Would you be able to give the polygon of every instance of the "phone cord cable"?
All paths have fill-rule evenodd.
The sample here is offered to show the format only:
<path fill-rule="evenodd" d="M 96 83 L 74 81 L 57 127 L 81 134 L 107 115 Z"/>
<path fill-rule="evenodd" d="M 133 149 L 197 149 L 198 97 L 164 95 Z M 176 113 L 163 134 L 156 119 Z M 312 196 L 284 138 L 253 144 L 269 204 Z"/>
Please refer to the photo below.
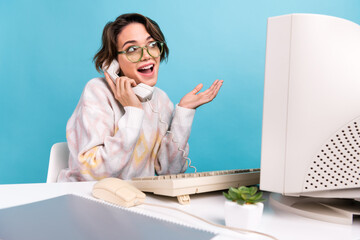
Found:
<path fill-rule="evenodd" d="M 171 134 L 171 141 L 175 143 L 178 147 L 178 151 L 181 151 L 183 154 L 183 158 L 187 161 L 188 165 L 188 167 L 193 168 L 195 173 L 197 172 L 197 171 L 196 167 L 191 165 L 191 159 L 186 156 L 186 151 L 184 149 L 180 148 L 179 143 L 178 141 L 174 140 L 174 134 L 169 130 L 166 131 L 167 134 Z M 168 129 L 169 129 L 168 123 L 162 120 L 161 114 L 160 112 L 155 110 L 150 102 L 149 98 L 148 100 L 147 98 L 147 103 L 148 103 L 150 107 L 153 112 L 158 114 L 159 116 L 159 121 L 164 124 L 165 124 L 167 130 Z"/>
<path fill-rule="evenodd" d="M 242 234 L 246 234 L 246 233 L 250 234 L 254 234 L 263 236 L 274 240 L 278 240 L 277 238 L 271 235 L 264 233 L 252 230 L 242 228 L 238 228 L 234 227 L 226 226 L 220 224 L 214 223 L 205 219 L 190 213 L 174 207 L 161 205 L 160 204 L 146 203 L 141 203 L 144 205 L 152 206 L 157 207 L 170 209 L 176 211 L 183 213 L 200 220 L 208 224 L 225 229 L 231 230 Z"/>

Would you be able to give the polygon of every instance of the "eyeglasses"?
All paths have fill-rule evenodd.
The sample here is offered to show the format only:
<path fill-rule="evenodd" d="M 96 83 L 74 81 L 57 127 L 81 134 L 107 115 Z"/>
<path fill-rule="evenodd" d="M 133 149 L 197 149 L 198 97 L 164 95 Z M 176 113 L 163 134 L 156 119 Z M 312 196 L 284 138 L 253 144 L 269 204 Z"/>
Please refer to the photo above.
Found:
<path fill-rule="evenodd" d="M 164 42 L 154 41 L 147 44 L 147 45 L 143 47 L 137 46 L 130 46 L 127 50 L 123 51 L 119 51 L 118 54 L 125 54 L 128 60 L 134 63 L 139 62 L 143 56 L 143 50 L 145 47 L 148 53 L 151 57 L 155 58 L 159 57 L 162 53 L 163 52 L 163 48 Z"/>

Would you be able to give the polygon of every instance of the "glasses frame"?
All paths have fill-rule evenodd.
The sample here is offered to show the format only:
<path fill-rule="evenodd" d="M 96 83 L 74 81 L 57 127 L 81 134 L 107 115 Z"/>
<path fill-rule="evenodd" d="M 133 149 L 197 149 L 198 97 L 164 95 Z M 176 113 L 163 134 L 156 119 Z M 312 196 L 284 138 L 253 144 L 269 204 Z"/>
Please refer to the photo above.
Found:
<path fill-rule="evenodd" d="M 142 57 L 143 57 L 144 49 L 145 48 L 147 52 L 152 58 L 157 58 L 155 57 L 151 54 L 150 53 L 148 47 L 148 46 L 150 43 L 154 43 L 159 44 L 161 48 L 160 47 L 160 52 L 159 56 L 156 57 L 162 56 L 161 55 L 163 51 L 163 47 L 164 43 L 159 41 L 152 41 L 143 47 L 134 45 L 135 46 L 130 46 L 132 47 L 136 47 L 141 48 L 141 54 L 140 58 L 136 61 L 134 61 L 130 60 L 126 53 L 127 53 L 127 51 L 130 47 L 126 50 L 122 51 L 118 51 L 117 54 L 125 54 L 126 58 L 131 62 L 136 63 L 140 61 L 141 61 Z"/>

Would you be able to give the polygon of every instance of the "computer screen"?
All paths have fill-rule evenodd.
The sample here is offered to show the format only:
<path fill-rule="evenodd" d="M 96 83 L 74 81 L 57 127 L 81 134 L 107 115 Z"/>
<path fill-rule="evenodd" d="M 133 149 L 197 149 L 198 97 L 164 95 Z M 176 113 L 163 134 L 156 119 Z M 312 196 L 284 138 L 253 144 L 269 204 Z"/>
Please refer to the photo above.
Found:
<path fill-rule="evenodd" d="M 360 199 L 360 26 L 354 22 L 336 17 L 314 14 L 292 14 L 268 18 L 266 50 L 264 93 L 260 188 L 264 190 L 279 193 L 286 196 L 307 196 L 319 198 L 337 198 Z"/>

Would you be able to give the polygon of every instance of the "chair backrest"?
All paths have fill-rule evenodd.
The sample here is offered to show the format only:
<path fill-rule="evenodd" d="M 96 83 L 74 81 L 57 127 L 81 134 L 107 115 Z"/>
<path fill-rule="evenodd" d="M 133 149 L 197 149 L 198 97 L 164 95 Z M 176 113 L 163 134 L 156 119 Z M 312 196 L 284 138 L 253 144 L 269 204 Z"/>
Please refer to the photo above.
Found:
<path fill-rule="evenodd" d="M 53 145 L 51 149 L 49 163 L 47 178 L 47 183 L 52 183 L 57 182 L 57 178 L 60 171 L 60 170 L 64 169 L 68 167 L 69 149 L 68 150 L 67 142 L 61 142 Z"/>

